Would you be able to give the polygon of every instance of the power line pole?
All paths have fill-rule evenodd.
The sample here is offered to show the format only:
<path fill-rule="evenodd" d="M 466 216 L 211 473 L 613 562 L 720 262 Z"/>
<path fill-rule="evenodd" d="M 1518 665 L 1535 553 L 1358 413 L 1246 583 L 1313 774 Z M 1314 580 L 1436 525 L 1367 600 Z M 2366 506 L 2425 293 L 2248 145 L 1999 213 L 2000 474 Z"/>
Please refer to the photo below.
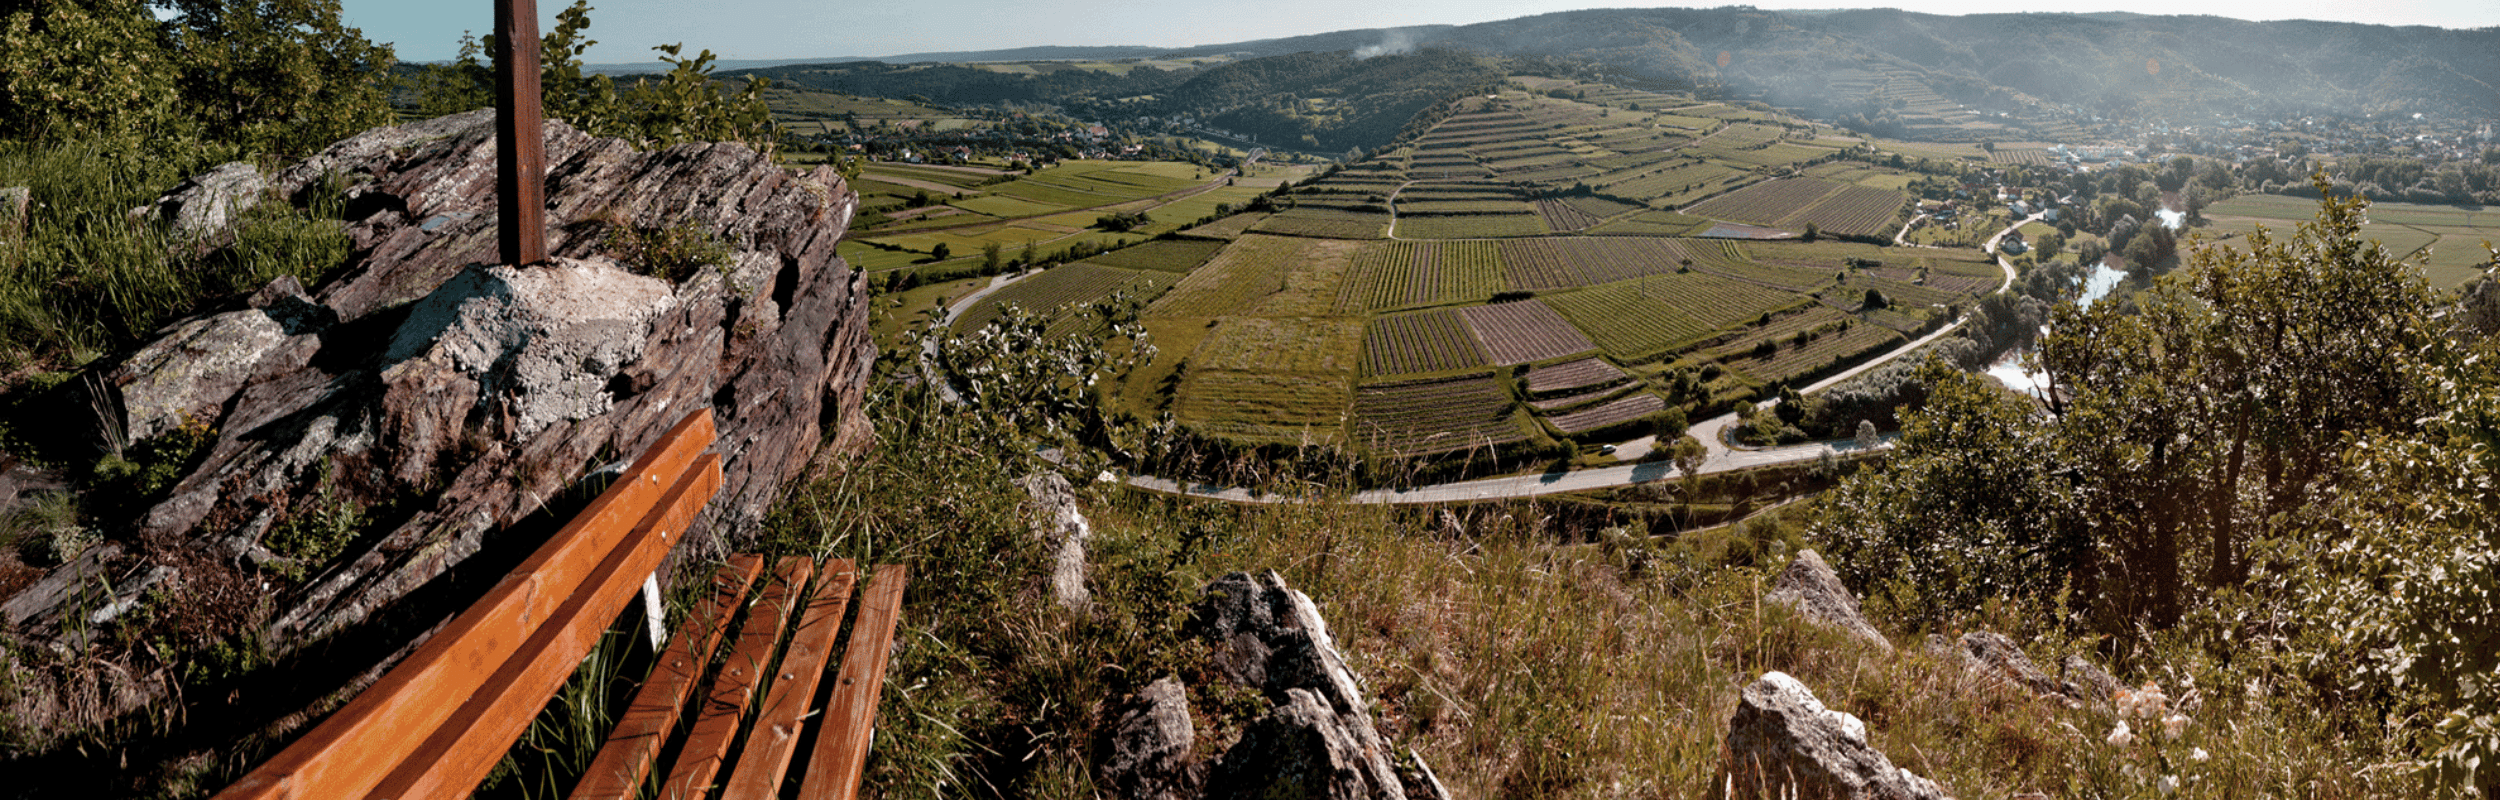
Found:
<path fill-rule="evenodd" d="M 545 238 L 544 162 L 540 72 L 540 37 L 534 0 L 496 0 L 496 23 L 498 79 L 497 110 L 499 243 L 502 262 L 514 266 L 534 265 L 547 261 Z"/>

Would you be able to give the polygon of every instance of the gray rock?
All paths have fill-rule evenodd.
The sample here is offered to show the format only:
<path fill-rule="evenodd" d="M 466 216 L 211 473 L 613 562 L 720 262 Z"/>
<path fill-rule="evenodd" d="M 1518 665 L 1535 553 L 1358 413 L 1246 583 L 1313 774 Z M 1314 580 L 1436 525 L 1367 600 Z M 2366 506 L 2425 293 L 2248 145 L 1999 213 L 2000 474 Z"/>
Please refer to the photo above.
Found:
<path fill-rule="evenodd" d="M 189 236 L 217 233 L 229 228 L 238 217 L 262 201 L 272 187 L 270 180 L 251 162 L 238 161 L 227 163 L 189 179 L 148 206 L 135 210 L 141 213 L 150 213 L 167 222 L 179 233 Z"/>
<path fill-rule="evenodd" d="M 2100 667 L 2078 654 L 2070 654 L 2060 662 L 2063 685 L 2073 691 L 2081 700 L 2094 703 L 2107 703 L 2113 701 L 2118 693 L 2125 688 L 2118 680 Z"/>
<path fill-rule="evenodd" d="M 1207 797 L 1267 800 L 1274 798 L 1325 798 L 1329 800 L 1364 800 L 1406 797 L 1405 790 L 1381 749 L 1367 743 L 1314 692 L 1296 688 L 1286 690 L 1282 704 L 1246 729 L 1241 740 L 1224 754 L 1209 776 Z"/>
<path fill-rule="evenodd" d="M 1337 717 L 1334 725 L 1316 733 L 1296 734 L 1307 746 L 1333 735 L 1363 756 L 1359 761 L 1366 787 L 1395 787 L 1396 794 L 1359 794 L 1350 796 L 1404 796 L 1409 792 L 1405 780 L 1391 764 L 1391 749 L 1370 720 L 1370 708 L 1357 677 L 1346 665 L 1317 608 L 1308 596 L 1287 586 L 1280 574 L 1269 571 L 1258 574 L 1234 573 L 1216 580 L 1193 610 L 1185 632 L 1210 642 L 1214 664 L 1223 677 L 1244 686 L 1257 688 L 1281 706 L 1293 703 L 1295 697 L 1308 697 Z M 1308 728 L 1296 722 L 1292 730 Z"/>
<path fill-rule="evenodd" d="M 2077 694 L 2072 688 L 2050 677 L 2037 667 L 2017 645 L 2003 635 L 1985 631 L 1968 632 L 1959 640 L 1963 654 L 1971 668 L 1990 678 L 2031 691 L 2035 694 L 2073 700 Z"/>
<path fill-rule="evenodd" d="M 1932 782 L 1895 765 L 1868 743 L 1864 723 L 1853 715 L 1824 707 L 1808 688 L 1786 674 L 1773 671 L 1745 688 L 1731 720 L 1718 778 L 1712 782 L 1731 798 L 1776 798 L 1802 800 L 1940 800 L 1947 796 Z"/>
<path fill-rule="evenodd" d="M 1113 787 L 1113 796 L 1125 800 L 1178 800 L 1192 796 L 1196 782 L 1191 759 L 1195 733 L 1185 688 L 1176 677 L 1165 677 L 1149 684 L 1130 700 L 1111 737 L 1109 753 L 1102 766 L 1102 774 Z"/>
<path fill-rule="evenodd" d="M 1073 488 L 1063 476 L 1055 472 L 1040 472 L 1018 480 L 1017 484 L 1029 495 L 1023 507 L 1033 534 L 1054 551 L 1054 563 L 1050 579 L 1051 595 L 1061 606 L 1074 609 L 1091 608 L 1091 597 L 1086 583 L 1088 575 L 1087 547 L 1091 537 L 1090 525 L 1077 506 Z"/>
<path fill-rule="evenodd" d="M 487 426 L 507 428 L 524 437 L 536 434 L 559 422 L 575 422 L 608 412 L 615 402 L 607 386 L 624 366 L 639 359 L 657 320 L 675 301 L 665 280 L 628 273 L 606 260 L 556 259 L 550 267 L 483 266 L 466 270 L 414 305 L 382 357 L 391 366 L 415 358 L 426 358 L 477 384 L 480 402 L 503 401 L 477 410 Z"/>
<path fill-rule="evenodd" d="M 30 187 L 24 186 L 0 187 L 0 241 L 14 240 L 23 235 L 28 225 L 31 211 L 31 198 Z"/>
<path fill-rule="evenodd" d="M 1842 585 L 1834 571 L 1811 548 L 1800 551 L 1776 579 L 1765 599 L 1791 607 L 1807 618 L 1845 631 L 1885 652 L 1892 652 L 1893 645 L 1863 617 L 1856 598 Z"/>

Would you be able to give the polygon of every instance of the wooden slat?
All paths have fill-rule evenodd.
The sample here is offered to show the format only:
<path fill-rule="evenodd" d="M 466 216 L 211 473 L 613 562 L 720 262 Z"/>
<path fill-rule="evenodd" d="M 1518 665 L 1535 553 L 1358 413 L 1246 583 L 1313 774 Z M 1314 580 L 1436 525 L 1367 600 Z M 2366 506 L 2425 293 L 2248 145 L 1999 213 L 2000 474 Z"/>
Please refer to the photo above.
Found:
<path fill-rule="evenodd" d="M 902 565 L 880 565 L 865 593 L 822 724 L 800 796 L 804 800 L 849 800 L 856 797 L 872 739 L 873 727 L 908 574 Z"/>
<path fill-rule="evenodd" d="M 419 745 L 398 768 L 375 789 L 375 797 L 403 800 L 467 796 L 485 778 L 576 670 L 617 616 L 635 599 L 646 576 L 651 575 L 718 490 L 722 479 L 720 455 L 709 453 L 696 462 L 671 491 L 602 562 L 600 567 L 524 644 L 505 657 L 492 676 L 466 697 L 450 698 L 461 710 Z"/>
<path fill-rule="evenodd" d="M 761 555 L 743 554 L 734 556 L 712 576 L 714 592 L 680 624 L 678 634 L 662 654 L 570 797 L 574 800 L 629 800 L 633 798 L 678 722 L 688 700 L 762 566 Z"/>
<path fill-rule="evenodd" d="M 478 601 L 405 660 L 305 736 L 218 795 L 219 800 L 301 798 L 325 800 L 366 796 L 401 760 L 407 739 L 437 730 L 481 683 L 569 596 L 715 438 L 709 408 L 690 414 L 644 453 L 618 481 Z"/>
<path fill-rule="evenodd" d="M 797 746 L 826 663 L 843 622 L 857 574 L 852 561 L 837 559 L 828 561 L 818 578 L 806 612 L 776 670 L 773 685 L 751 728 L 736 765 L 722 789 L 721 800 L 770 800 L 777 796 Z"/>
<path fill-rule="evenodd" d="M 798 605 L 798 594 L 812 572 L 813 564 L 805 557 L 788 557 L 777 564 L 777 580 L 768 585 L 750 614 L 730 656 L 714 679 L 712 690 L 658 796 L 675 800 L 698 800 L 708 795 L 732 745 L 763 670 L 770 667 L 770 659 L 794 607 Z"/>

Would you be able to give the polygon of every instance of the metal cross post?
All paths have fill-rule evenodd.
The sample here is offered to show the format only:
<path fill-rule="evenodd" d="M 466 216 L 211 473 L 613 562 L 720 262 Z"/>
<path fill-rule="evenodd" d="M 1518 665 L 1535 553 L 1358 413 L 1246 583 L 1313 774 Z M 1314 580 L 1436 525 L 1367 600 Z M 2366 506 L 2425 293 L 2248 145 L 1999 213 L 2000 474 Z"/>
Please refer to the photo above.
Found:
<path fill-rule="evenodd" d="M 544 214 L 544 165 L 540 69 L 540 38 L 534 0 L 496 0 L 496 25 L 498 78 L 497 109 L 499 243 L 502 262 L 516 267 L 537 264 L 547 261 Z"/>

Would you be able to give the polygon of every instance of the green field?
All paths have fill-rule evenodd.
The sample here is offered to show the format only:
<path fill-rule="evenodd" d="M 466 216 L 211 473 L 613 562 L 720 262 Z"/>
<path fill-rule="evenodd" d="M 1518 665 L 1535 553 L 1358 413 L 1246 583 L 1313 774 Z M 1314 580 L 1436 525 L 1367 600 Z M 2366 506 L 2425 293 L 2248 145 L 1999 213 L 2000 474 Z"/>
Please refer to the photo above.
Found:
<path fill-rule="evenodd" d="M 2455 288 L 2482 273 L 2490 258 L 2482 243 L 2500 244 L 2500 210 L 2401 203 L 2373 203 L 2368 209 L 2362 235 L 2378 242 L 2392 254 L 2420 262 L 2425 279 L 2436 288 Z M 2278 240 L 2316 215 L 2316 200 L 2275 195 L 2244 195 L 2207 206 L 2203 213 L 2210 227 L 2191 229 L 2217 244 L 2231 244 L 2259 226 L 2267 227 Z"/>

